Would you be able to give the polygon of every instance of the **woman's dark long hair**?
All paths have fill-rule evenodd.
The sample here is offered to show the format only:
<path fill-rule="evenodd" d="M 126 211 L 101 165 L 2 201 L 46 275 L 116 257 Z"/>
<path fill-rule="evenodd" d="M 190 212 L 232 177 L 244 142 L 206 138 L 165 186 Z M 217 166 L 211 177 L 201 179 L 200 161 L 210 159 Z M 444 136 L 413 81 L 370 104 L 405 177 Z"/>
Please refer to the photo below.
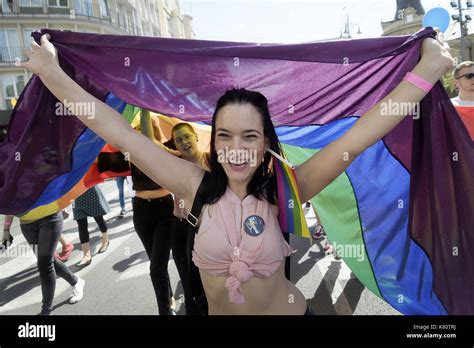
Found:
<path fill-rule="evenodd" d="M 261 118 L 263 124 L 264 136 L 268 141 L 270 149 L 281 155 L 281 149 L 270 115 L 268 107 L 268 102 L 265 96 L 258 92 L 244 89 L 234 89 L 226 90 L 224 95 L 219 98 L 213 115 L 211 136 L 210 153 L 210 175 L 206 204 L 216 203 L 225 192 L 228 185 L 228 178 L 222 166 L 218 161 L 218 156 L 215 147 L 216 119 L 218 113 L 224 106 L 234 104 L 251 104 L 256 108 Z M 271 166 L 272 155 L 267 152 L 264 155 L 264 161 L 259 165 L 247 187 L 247 194 L 253 195 L 260 200 L 266 200 L 273 204 L 277 204 L 277 187 L 276 176 Z"/>

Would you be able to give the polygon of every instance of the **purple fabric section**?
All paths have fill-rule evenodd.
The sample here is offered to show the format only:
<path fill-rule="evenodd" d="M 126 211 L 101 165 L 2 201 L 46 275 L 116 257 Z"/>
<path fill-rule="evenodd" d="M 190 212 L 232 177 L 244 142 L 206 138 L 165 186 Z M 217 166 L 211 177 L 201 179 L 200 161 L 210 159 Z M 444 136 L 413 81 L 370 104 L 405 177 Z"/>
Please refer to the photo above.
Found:
<path fill-rule="evenodd" d="M 75 116 L 57 116 L 57 105 L 58 101 L 44 86 L 39 78 L 34 76 L 26 86 L 17 103 L 10 122 L 6 141 L 0 145 L 0 214 L 9 214 L 16 215 L 27 211 L 40 196 L 50 181 L 70 171 L 72 165 L 71 154 L 75 142 L 86 128 Z M 106 91 L 97 85 L 74 67 L 61 59 L 61 65 L 65 71 L 92 94 L 105 101 Z"/>
<path fill-rule="evenodd" d="M 437 84 L 428 96 L 422 102 L 422 117 L 414 123 L 413 152 L 410 195 L 411 199 L 410 231 L 412 236 L 422 247 L 430 257 L 434 271 L 434 290 L 450 314 L 474 314 L 474 292 L 472 288 L 474 281 L 474 145 L 441 84 Z"/>
<path fill-rule="evenodd" d="M 261 92 L 267 97 L 275 126 L 290 125 L 321 124 L 342 116 L 361 115 L 388 93 L 399 83 L 407 71 L 411 70 L 418 60 L 420 39 L 433 33 L 429 29 L 410 37 L 396 37 L 354 41 L 291 45 L 263 45 L 171 39 L 143 38 L 62 32 L 42 30 L 51 33 L 53 42 L 63 58 L 116 95 L 131 104 L 190 121 L 204 121 L 210 123 L 214 106 L 219 96 L 231 86 L 243 87 Z"/>
<path fill-rule="evenodd" d="M 42 33 L 49 33 L 59 53 L 61 64 L 71 77 L 103 100 L 106 92 L 110 91 L 130 104 L 190 121 L 211 121 L 214 106 L 219 96 L 228 88 L 235 86 L 261 91 L 268 99 L 274 125 L 291 125 L 322 124 L 340 117 L 351 115 L 361 115 L 392 90 L 417 63 L 422 38 L 435 35 L 433 29 L 425 29 L 410 37 L 392 37 L 352 41 L 290 45 L 259 45 L 255 44 L 88 34 L 44 29 L 32 34 L 38 42 Z M 9 139 L 0 148 L 0 213 L 17 214 L 27 211 L 49 182 L 70 168 L 69 154 L 74 142 L 85 127 L 74 117 L 53 117 L 56 100 L 35 77 L 25 89 L 14 111 L 9 130 Z M 409 169 L 411 133 L 402 131 L 395 138 L 387 137 L 386 142 Z M 50 147 L 56 158 L 45 165 L 44 152 Z M 14 157 L 18 152 L 23 160 L 15 162 Z"/>

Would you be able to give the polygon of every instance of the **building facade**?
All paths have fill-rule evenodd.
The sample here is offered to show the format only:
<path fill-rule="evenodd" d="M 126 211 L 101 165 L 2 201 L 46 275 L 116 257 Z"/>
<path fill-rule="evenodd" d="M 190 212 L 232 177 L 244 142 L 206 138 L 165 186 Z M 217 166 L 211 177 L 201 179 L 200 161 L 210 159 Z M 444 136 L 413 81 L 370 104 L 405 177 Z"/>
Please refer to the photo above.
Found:
<path fill-rule="evenodd" d="M 178 0 L 0 0 L 0 138 L 5 130 L 11 111 L 31 75 L 23 69 L 19 69 L 15 64 L 18 59 L 22 60 L 26 59 L 23 53 L 23 48 L 29 48 L 32 39 L 30 35 L 35 29 L 44 28 L 91 33 L 179 38 L 194 39 L 195 35 L 192 26 L 192 17 L 188 15 L 182 15 Z"/>
<path fill-rule="evenodd" d="M 404 35 L 409 35 L 414 33 L 422 28 L 422 23 L 425 12 L 420 1 L 397 1 L 397 11 L 393 21 L 385 22 L 381 23 L 383 30 L 383 36 Z M 461 30 L 459 22 L 451 20 L 451 22 L 448 28 L 445 32 L 445 39 L 451 48 L 452 54 L 461 62 L 461 45 L 460 34 Z M 474 58 L 473 46 L 474 42 L 474 21 L 467 22 L 467 36 L 465 36 L 465 60 L 473 60 Z"/>
<path fill-rule="evenodd" d="M 421 3 L 421 0 L 397 0 L 397 6 L 393 21 L 383 22 L 381 23 L 383 30 L 383 36 L 404 35 L 408 35 L 418 31 L 421 27 L 423 18 L 425 11 Z"/>
<path fill-rule="evenodd" d="M 445 39 L 449 44 L 454 55 L 454 56 L 458 58 L 458 61 L 461 61 L 461 28 L 458 21 L 454 21 L 456 22 L 451 23 L 445 33 Z M 465 60 L 474 60 L 474 22 L 470 20 L 467 24 L 465 40 L 465 48 L 464 52 Z"/>

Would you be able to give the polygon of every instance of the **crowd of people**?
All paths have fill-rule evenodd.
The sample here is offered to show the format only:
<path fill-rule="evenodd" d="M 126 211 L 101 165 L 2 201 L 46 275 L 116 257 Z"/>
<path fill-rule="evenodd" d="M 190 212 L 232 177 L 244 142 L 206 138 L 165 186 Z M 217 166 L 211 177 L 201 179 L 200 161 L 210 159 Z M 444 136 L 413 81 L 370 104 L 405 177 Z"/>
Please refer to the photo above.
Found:
<path fill-rule="evenodd" d="M 188 260 L 186 249 L 188 226 L 186 210 L 180 204 L 178 197 L 173 197 L 169 192 L 158 185 L 132 163 L 130 162 L 133 197 L 133 224 L 150 261 L 150 275 L 156 298 L 160 315 L 175 315 L 176 304 L 174 300 L 168 273 L 168 263 L 171 249 L 181 281 L 184 293 L 186 314 L 191 315 L 199 314 L 192 299 L 188 274 Z M 56 213 L 35 221 L 20 220 L 21 231 L 30 245 L 37 246 L 38 268 L 40 275 L 43 300 L 41 314 L 50 315 L 54 296 L 56 273 L 72 285 L 72 293 L 69 303 L 77 303 L 82 299 L 85 281 L 75 276 L 64 263 L 68 260 L 74 248 L 73 244 L 66 240 L 62 232 L 63 220 L 70 216 L 65 209 Z M 101 245 L 96 253 L 105 253 L 110 243 L 105 215 L 110 212 L 108 201 L 98 186 L 93 186 L 75 200 L 72 204 L 73 219 L 77 222 L 79 238 L 83 255 L 80 261 L 75 265 L 77 270 L 91 265 L 92 255 L 89 240 L 89 231 L 88 218 L 93 218 L 101 231 Z M 188 123 L 177 123 L 172 130 L 172 139 L 164 143 L 169 152 L 209 170 L 209 154 L 201 152 L 197 144 L 198 136 L 192 125 Z M 126 215 L 124 182 L 128 182 L 129 178 L 125 176 L 116 177 L 119 194 L 120 212 L 118 217 L 122 218 Z M 153 130 L 152 136 L 154 141 L 161 142 L 163 138 L 156 119 L 145 113 L 143 123 L 150 122 Z M 10 237 L 10 229 L 14 216 L 5 216 L 3 227 L 3 240 L 8 241 Z M 63 249 L 59 253 L 55 252 L 59 241 Z M 135 129 L 140 132 L 140 125 Z"/>

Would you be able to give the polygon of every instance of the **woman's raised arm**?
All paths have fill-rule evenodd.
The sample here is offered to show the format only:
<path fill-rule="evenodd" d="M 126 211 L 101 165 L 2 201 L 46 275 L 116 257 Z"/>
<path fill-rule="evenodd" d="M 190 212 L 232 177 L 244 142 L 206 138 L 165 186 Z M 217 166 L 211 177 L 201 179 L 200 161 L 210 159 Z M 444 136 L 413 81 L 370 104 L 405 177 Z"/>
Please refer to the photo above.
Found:
<path fill-rule="evenodd" d="M 308 201 L 322 190 L 342 173 L 360 153 L 381 139 L 401 122 L 405 117 L 407 112 L 400 114 L 386 113 L 384 106 L 388 104 L 400 106 L 407 105 L 411 112 L 425 96 L 427 92 L 408 82 L 402 81 L 391 93 L 374 106 L 355 123 L 351 129 L 338 139 L 329 144 L 301 165 L 296 168 L 296 173 L 302 202 Z M 454 61 L 448 48 L 444 47 L 444 43 L 430 38 L 423 41 L 421 54 L 422 58 L 412 72 L 431 84 L 435 83 L 448 71 L 453 67 Z"/>
<path fill-rule="evenodd" d="M 113 146 L 118 148 L 127 155 L 132 162 L 154 181 L 166 189 L 183 198 L 193 201 L 195 192 L 204 173 L 202 169 L 190 162 L 177 158 L 155 144 L 142 134 L 135 132 L 123 117 L 114 109 L 93 96 L 83 89 L 64 72 L 59 65 L 56 50 L 48 39 L 49 34 L 41 36 L 41 46 L 33 41 L 31 51 L 26 51 L 29 61 L 21 64 L 22 67 L 27 69 L 38 76 L 55 97 L 59 99 L 66 107 L 70 105 L 82 105 L 89 102 L 94 108 L 75 108 L 74 113 L 85 125 Z M 94 110 L 93 114 L 89 114 L 87 110 Z"/>

